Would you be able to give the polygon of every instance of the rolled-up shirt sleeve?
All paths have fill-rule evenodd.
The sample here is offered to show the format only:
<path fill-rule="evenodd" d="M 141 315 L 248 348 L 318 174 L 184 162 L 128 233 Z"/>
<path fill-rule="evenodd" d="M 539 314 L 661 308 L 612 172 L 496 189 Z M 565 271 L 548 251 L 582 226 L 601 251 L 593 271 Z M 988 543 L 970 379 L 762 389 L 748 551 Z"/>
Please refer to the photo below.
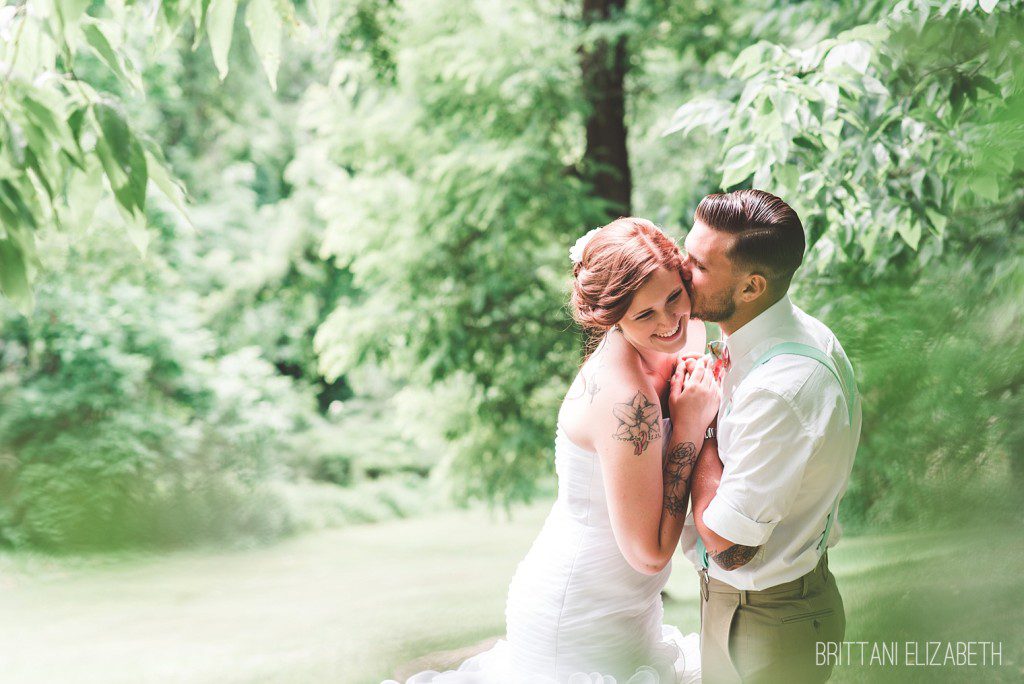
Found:
<path fill-rule="evenodd" d="M 723 474 L 716 494 L 703 514 L 703 523 L 718 535 L 736 544 L 747 546 L 760 546 L 766 542 L 777 524 L 789 511 L 799 489 L 807 463 L 813 451 L 814 440 L 786 399 L 770 390 L 758 388 L 736 397 L 731 413 L 719 422 L 726 422 L 730 431 L 728 453 L 722 453 Z"/>

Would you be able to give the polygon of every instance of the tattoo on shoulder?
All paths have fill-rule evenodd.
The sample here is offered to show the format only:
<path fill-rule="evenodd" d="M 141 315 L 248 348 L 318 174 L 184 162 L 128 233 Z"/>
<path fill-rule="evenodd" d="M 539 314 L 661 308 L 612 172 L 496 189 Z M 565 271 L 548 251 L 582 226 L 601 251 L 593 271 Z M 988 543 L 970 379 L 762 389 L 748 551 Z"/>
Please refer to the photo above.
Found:
<path fill-rule="evenodd" d="M 588 363 L 590 372 L 588 377 L 585 370 L 581 370 L 574 381 L 567 394 L 567 399 L 574 400 L 589 396 L 589 402 L 592 406 L 594 398 L 602 388 L 598 381 L 599 371 L 607 365 L 606 355 L 604 351 L 604 339 L 597 349 L 593 352 Z"/>
<path fill-rule="evenodd" d="M 619 424 L 614 436 L 617 440 L 629 442 L 634 445 L 634 455 L 641 455 L 650 443 L 661 436 L 660 411 L 658 406 L 647 399 L 641 391 L 637 391 L 629 402 L 618 403 L 613 406 L 613 413 Z"/>
<path fill-rule="evenodd" d="M 570 387 L 567 393 L 566 399 L 571 400 L 581 399 L 587 392 L 587 382 L 582 372 L 580 372 Z"/>
<path fill-rule="evenodd" d="M 744 565 L 750 561 L 760 548 L 759 546 L 747 546 L 735 544 L 720 552 L 710 554 L 717 564 L 725 570 L 733 570 Z"/>
<path fill-rule="evenodd" d="M 587 387 L 587 393 L 590 398 L 590 404 L 592 405 L 595 396 L 599 393 L 602 388 L 598 380 L 599 371 L 607 365 L 607 355 L 605 351 L 605 344 L 606 340 L 603 340 L 601 345 L 595 352 L 593 359 L 594 362 L 589 384 Z"/>
<path fill-rule="evenodd" d="M 586 388 L 586 392 L 589 396 L 590 403 L 592 406 L 594 398 L 601 388 L 597 380 L 598 375 L 596 370 L 591 376 L 589 385 Z"/>

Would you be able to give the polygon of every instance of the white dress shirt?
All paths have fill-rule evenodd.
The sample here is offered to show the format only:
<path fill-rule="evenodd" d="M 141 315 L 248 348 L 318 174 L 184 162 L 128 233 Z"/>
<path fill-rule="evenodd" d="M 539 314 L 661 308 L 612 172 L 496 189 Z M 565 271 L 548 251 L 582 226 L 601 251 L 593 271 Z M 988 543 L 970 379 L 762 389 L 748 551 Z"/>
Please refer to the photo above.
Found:
<path fill-rule="evenodd" d="M 753 370 L 754 363 L 770 348 L 782 342 L 798 342 L 820 349 L 842 369 L 847 360 L 840 344 L 829 328 L 793 305 L 787 295 L 726 339 L 732 366 L 723 379 L 723 392 L 717 435 L 719 452 L 724 468 L 719 488 L 702 517 L 707 527 L 735 544 L 762 547 L 749 563 L 729 572 L 710 560 L 709 575 L 741 590 L 762 590 L 793 580 L 813 570 L 819 559 L 818 547 L 830 512 L 846 490 L 861 430 L 861 410 L 859 397 L 854 401 L 852 425 L 843 389 L 829 370 L 817 360 L 795 355 L 779 355 Z M 686 520 L 681 541 L 686 557 L 700 567 L 695 548 L 697 536 L 691 513 Z M 841 535 L 841 526 L 834 519 L 827 544 L 833 546 Z"/>

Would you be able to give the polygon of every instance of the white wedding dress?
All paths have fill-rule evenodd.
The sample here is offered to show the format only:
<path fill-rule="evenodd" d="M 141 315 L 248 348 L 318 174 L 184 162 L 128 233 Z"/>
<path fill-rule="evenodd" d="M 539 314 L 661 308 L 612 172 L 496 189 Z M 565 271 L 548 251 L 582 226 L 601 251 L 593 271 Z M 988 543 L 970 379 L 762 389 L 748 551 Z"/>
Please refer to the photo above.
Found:
<path fill-rule="evenodd" d="M 440 673 L 433 671 L 421 672 L 407 679 L 405 684 L 687 684 L 700 681 L 699 634 L 684 635 L 675 627 L 662 624 L 663 608 L 661 594 L 671 571 L 671 564 L 655 575 L 643 575 L 628 564 L 617 545 L 612 532 L 598 455 L 574 444 L 559 427 L 555 443 L 555 459 L 558 482 L 558 497 L 531 549 L 518 566 L 508 591 L 506 610 L 507 635 L 489 650 L 464 661 L 457 670 Z M 670 427 L 666 419 L 663 432 L 665 445 Z"/>

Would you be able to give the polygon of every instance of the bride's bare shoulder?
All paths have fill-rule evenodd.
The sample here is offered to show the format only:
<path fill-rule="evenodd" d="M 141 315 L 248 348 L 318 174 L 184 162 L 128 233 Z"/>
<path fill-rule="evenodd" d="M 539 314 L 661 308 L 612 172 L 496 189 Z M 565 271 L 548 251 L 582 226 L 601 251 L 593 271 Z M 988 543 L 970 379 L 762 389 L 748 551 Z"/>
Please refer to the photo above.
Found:
<path fill-rule="evenodd" d="M 655 394 L 650 379 L 643 371 L 639 358 L 633 349 L 618 336 L 611 335 L 604 338 L 598 347 L 582 366 L 564 399 L 559 414 L 559 423 L 566 435 L 576 444 L 590 450 L 594 449 L 593 434 L 611 421 L 613 404 L 627 402 L 639 391 L 652 398 Z"/>

